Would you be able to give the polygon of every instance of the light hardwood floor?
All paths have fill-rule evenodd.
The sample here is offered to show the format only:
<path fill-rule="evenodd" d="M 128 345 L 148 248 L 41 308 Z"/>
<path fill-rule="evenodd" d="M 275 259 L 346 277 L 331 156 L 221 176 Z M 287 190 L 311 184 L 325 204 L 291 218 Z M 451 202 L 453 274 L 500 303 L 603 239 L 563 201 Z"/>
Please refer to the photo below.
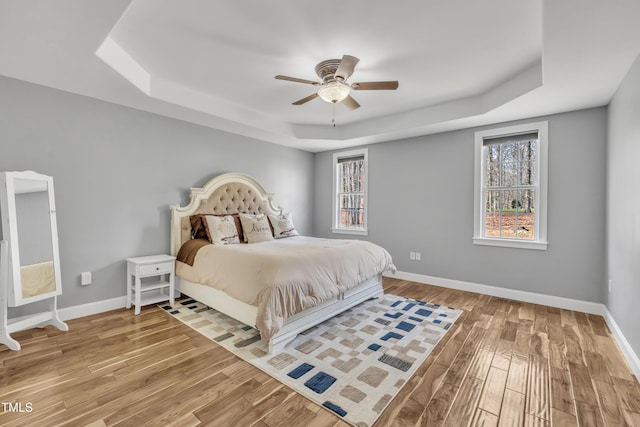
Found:
<path fill-rule="evenodd" d="M 312 403 L 153 306 L 144 308 L 140 317 L 124 309 L 69 321 L 70 331 L 65 333 L 49 328 L 24 331 L 14 334 L 24 347 L 19 353 L 0 348 L 0 425 L 92 425 L 260 426 L 347 426 L 337 416 Z M 383 280 L 386 292 L 464 309 L 464 314 L 374 425 L 379 426 L 574 426 L 640 426 L 640 388 L 601 317 L 581 313 L 393 279 Z M 5 403 L 20 404 L 23 413 L 11 412 Z"/>

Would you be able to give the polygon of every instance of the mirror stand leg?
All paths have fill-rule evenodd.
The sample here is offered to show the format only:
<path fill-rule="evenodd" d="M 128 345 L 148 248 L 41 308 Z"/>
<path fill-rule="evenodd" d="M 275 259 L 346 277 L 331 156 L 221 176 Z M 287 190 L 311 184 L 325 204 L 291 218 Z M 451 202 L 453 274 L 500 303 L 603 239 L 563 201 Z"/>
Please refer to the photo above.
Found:
<path fill-rule="evenodd" d="M 47 323 L 53 326 L 62 331 L 68 331 L 69 329 L 68 325 L 60 319 L 57 309 L 57 297 L 54 296 L 49 302 L 52 319 Z"/>
<path fill-rule="evenodd" d="M 0 298 L 0 316 L 0 344 L 4 344 L 11 350 L 17 351 L 21 349 L 19 342 L 15 340 L 10 336 L 8 328 L 8 309 L 6 303 L 6 299 Z M 0 290 L 0 291 L 5 292 L 4 288 Z"/>
<path fill-rule="evenodd" d="M 7 346 L 10 350 L 17 351 L 21 349 L 19 342 L 15 340 L 11 337 L 6 329 L 2 328 L 2 330 L 0 330 L 0 344 L 3 344 Z"/>
<path fill-rule="evenodd" d="M 0 298 L 0 344 L 5 344 L 10 350 L 19 351 L 21 347 L 18 341 L 15 340 L 10 336 L 8 326 L 8 308 L 6 302 L 6 298 L 2 297 L 4 298 Z M 3 285 L 0 285 L 0 292 L 4 293 L 6 290 Z"/>
<path fill-rule="evenodd" d="M 7 250 L 8 246 L 8 242 L 4 240 L 0 242 L 0 343 L 5 345 L 10 349 L 16 351 L 21 349 L 20 344 L 9 335 L 8 324 L 7 274 L 8 264 L 8 255 Z"/>

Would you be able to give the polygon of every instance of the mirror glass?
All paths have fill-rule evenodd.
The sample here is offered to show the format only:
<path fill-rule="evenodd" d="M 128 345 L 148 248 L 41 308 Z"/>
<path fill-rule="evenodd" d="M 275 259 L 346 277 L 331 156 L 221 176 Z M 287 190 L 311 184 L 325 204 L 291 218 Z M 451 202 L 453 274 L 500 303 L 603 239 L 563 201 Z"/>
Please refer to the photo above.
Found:
<path fill-rule="evenodd" d="M 49 201 L 48 185 L 46 181 L 18 178 L 15 181 L 15 199 L 17 226 L 19 245 L 20 273 L 22 285 L 22 298 L 26 299 L 56 291 L 54 264 L 54 255 L 51 222 L 52 211 Z"/>

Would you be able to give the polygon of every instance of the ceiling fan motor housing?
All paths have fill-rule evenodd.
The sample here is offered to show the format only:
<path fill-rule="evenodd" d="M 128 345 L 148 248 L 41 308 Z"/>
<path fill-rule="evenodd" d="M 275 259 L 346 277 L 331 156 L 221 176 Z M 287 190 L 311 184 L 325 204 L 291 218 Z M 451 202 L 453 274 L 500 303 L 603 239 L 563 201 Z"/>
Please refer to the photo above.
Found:
<path fill-rule="evenodd" d="M 335 76 L 334 76 L 341 62 L 341 59 L 330 59 L 321 62 L 316 65 L 315 70 L 317 75 L 322 79 L 324 83 L 328 83 L 332 81 L 336 80 Z M 339 77 L 337 80 L 343 81 Z"/>

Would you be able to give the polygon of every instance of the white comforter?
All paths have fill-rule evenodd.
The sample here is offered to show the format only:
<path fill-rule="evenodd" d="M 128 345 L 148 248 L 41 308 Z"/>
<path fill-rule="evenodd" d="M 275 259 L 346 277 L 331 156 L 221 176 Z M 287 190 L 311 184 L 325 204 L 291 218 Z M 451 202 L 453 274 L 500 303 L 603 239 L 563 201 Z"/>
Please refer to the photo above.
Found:
<path fill-rule="evenodd" d="M 327 239 L 297 236 L 272 241 L 250 244 L 208 245 L 201 248 L 194 259 L 193 268 L 179 262 L 177 273 L 188 280 L 208 285 L 224 292 L 236 299 L 258 307 L 256 323 L 263 340 L 268 340 L 280 329 L 285 319 L 301 311 L 328 300 L 370 278 L 387 270 L 395 271 L 391 257 L 385 249 L 367 241 Z"/>

